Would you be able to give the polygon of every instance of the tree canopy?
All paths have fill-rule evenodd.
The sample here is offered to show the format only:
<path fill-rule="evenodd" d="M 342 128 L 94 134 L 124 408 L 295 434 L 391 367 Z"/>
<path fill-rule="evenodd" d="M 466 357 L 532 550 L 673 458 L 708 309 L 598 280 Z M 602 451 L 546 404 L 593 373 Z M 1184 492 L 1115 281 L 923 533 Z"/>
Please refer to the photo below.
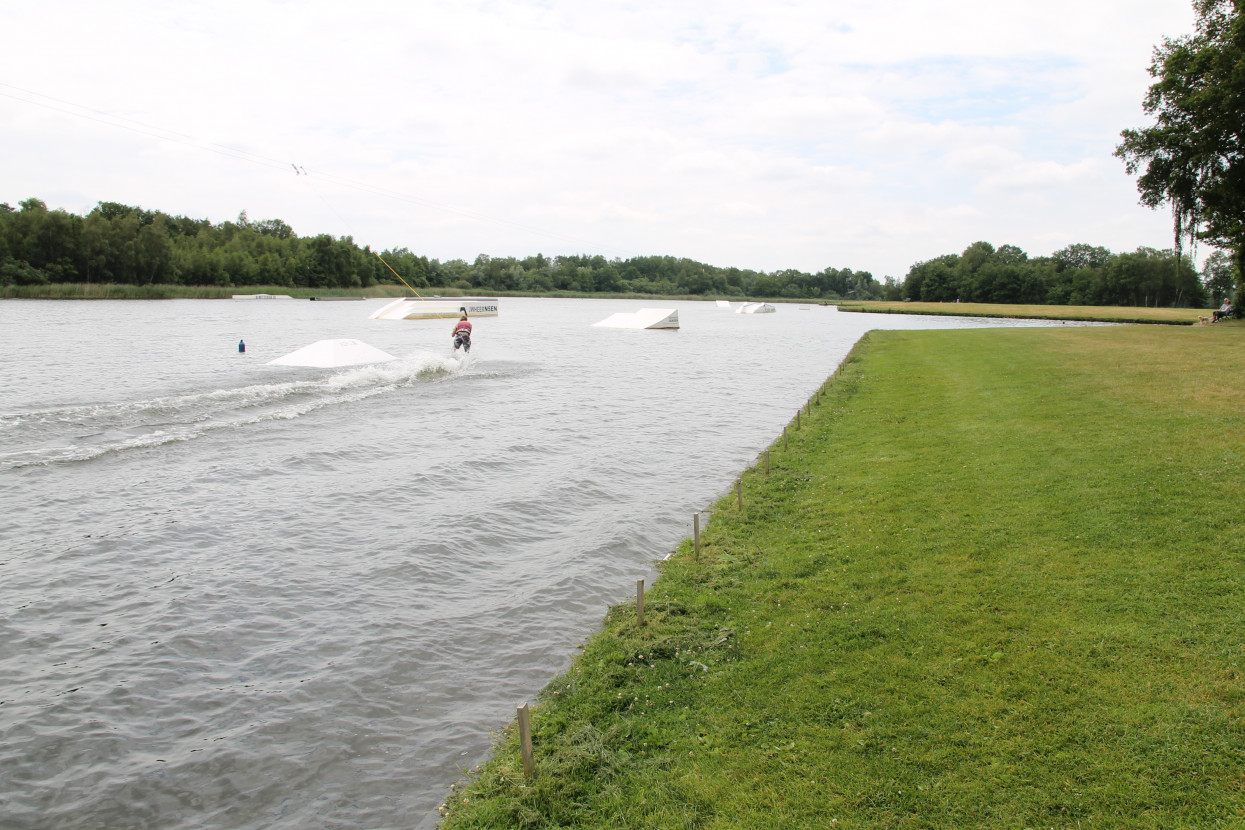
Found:
<path fill-rule="evenodd" d="M 1206 289 L 1188 256 L 1144 247 L 1132 253 L 1115 254 L 1106 249 L 1081 243 L 1070 245 L 1046 257 L 1031 258 L 1016 246 L 1006 245 L 996 248 L 988 242 L 975 242 L 960 254 L 948 254 L 913 265 L 901 286 L 904 299 L 931 302 L 969 302 L 1022 304 L 1207 307 Z"/>
<path fill-rule="evenodd" d="M 478 291 L 672 294 L 821 300 L 882 298 L 886 288 L 868 272 L 828 267 L 814 274 L 791 269 L 768 273 L 736 268 L 723 268 L 673 256 L 642 256 L 623 260 L 579 254 L 550 257 L 538 254 L 524 258 L 479 256 L 473 261 L 428 259 L 403 247 L 376 253 L 346 237 L 300 237 L 281 219 L 250 220 L 244 210 L 234 222 L 216 223 L 103 201 L 84 217 L 48 208 L 43 201 L 31 197 L 15 208 L 0 203 L 0 285 L 78 282 L 95 283 L 352 288 L 397 282 L 396 274 L 412 287 L 450 287 Z"/>
<path fill-rule="evenodd" d="M 1120 254 L 1082 242 L 1047 255 L 1033 257 L 1015 245 L 975 242 L 963 251 L 914 264 L 901 283 L 889 277 L 881 284 L 867 271 L 828 267 L 812 274 L 792 268 L 769 272 L 715 266 L 676 256 L 638 256 L 623 260 L 585 254 L 515 257 L 476 256 L 475 261 L 430 259 L 402 247 L 377 253 L 349 238 L 323 234 L 302 238 L 282 219 L 251 220 L 243 210 L 235 221 L 218 223 L 112 202 L 101 202 L 84 217 L 49 208 L 35 197 L 14 207 L 0 203 L 0 285 L 35 285 L 53 283 L 113 283 L 139 285 L 252 286 L 353 289 L 402 280 L 414 288 L 443 287 L 473 292 L 650 294 L 822 301 L 888 299 L 991 303 L 1207 307 L 1207 288 L 1218 301 L 1224 289 L 1224 257 L 1210 258 L 1203 283 L 1187 255 L 1148 248 Z"/>
<path fill-rule="evenodd" d="M 1196 30 L 1192 35 L 1171 39 L 1156 47 L 1149 72 L 1156 80 L 1144 99 L 1144 111 L 1156 119 L 1152 127 L 1124 130 L 1115 154 L 1124 161 L 1130 174 L 1143 170 L 1137 182 L 1142 202 L 1154 208 L 1169 203 L 1174 215 L 1177 250 L 1185 233 L 1234 252 L 1238 286 L 1245 271 L 1245 44 L 1244 0 L 1195 0 Z"/>

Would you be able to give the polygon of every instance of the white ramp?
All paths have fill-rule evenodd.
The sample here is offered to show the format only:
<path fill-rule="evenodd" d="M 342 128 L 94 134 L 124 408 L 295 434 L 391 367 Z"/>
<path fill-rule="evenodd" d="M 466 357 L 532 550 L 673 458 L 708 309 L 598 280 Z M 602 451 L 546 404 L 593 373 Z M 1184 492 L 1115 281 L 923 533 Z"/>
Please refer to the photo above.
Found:
<path fill-rule="evenodd" d="M 334 368 L 383 362 L 395 360 L 395 357 L 360 341 L 351 339 L 333 339 L 318 341 L 279 358 L 269 361 L 268 365 L 298 366 L 324 368 Z"/>
<path fill-rule="evenodd" d="M 620 312 L 594 324 L 595 327 L 603 327 L 633 329 L 679 329 L 678 313 L 676 309 L 662 309 L 646 308 L 633 312 Z"/>
<path fill-rule="evenodd" d="M 464 312 L 471 318 L 486 316 L 498 316 L 499 300 L 495 298 L 461 297 L 451 298 L 440 298 L 404 297 L 390 302 L 370 315 L 371 319 L 456 319 Z"/>

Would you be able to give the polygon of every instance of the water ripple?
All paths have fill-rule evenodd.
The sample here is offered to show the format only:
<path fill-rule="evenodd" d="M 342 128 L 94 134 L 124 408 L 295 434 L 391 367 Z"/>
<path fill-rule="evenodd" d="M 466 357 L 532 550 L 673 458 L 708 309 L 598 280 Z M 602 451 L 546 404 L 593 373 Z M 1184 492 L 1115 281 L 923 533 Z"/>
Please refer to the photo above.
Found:
<path fill-rule="evenodd" d="M 436 324 L 367 320 L 353 303 L 285 304 L 279 308 L 223 303 L 0 305 L 0 340 L 16 378 L 48 378 L 47 384 L 0 382 L 0 538 L 0 810 L 7 828 L 404 828 L 427 823 L 450 783 L 488 752 L 490 736 L 567 661 L 575 646 L 690 530 L 690 515 L 725 493 L 868 326 L 922 326 L 920 318 L 838 315 L 828 308 L 748 320 L 704 304 L 679 304 L 683 331 L 650 333 L 592 329 L 589 324 L 634 302 L 507 300 L 504 316 L 479 322 L 471 362 L 453 359 Z M 289 370 L 249 362 L 251 351 L 277 356 L 328 333 L 375 343 L 401 360 L 347 371 Z M 176 361 L 141 362 L 110 332 L 121 326 L 180 346 Z M 68 327 L 100 332 L 93 354 L 60 358 L 55 333 Z M 246 359 L 230 351 L 238 331 L 250 332 Z"/>

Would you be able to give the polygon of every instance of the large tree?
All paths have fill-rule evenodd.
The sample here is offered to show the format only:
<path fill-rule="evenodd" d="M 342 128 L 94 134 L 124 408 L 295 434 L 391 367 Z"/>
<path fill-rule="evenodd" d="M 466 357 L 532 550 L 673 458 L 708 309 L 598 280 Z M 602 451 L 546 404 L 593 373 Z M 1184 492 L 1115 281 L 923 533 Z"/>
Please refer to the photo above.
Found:
<path fill-rule="evenodd" d="M 1170 203 L 1176 223 L 1177 251 L 1183 234 L 1195 235 L 1217 247 L 1232 251 L 1239 285 L 1245 277 L 1245 39 L 1244 0 L 1195 0 L 1196 33 L 1176 39 L 1166 39 L 1155 51 L 1149 72 L 1156 79 L 1143 102 L 1145 111 L 1156 118 L 1156 125 L 1138 130 L 1125 130 L 1115 154 L 1124 160 L 1130 175 L 1145 168 L 1137 183 L 1142 202 L 1154 208 Z"/>

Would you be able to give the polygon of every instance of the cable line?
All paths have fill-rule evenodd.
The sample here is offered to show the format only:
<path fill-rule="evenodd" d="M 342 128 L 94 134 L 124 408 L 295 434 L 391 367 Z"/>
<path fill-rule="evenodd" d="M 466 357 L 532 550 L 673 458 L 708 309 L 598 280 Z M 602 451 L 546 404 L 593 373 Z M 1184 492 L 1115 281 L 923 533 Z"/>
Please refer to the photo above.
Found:
<path fill-rule="evenodd" d="M 202 150 L 273 169 L 283 169 L 292 165 L 297 173 L 307 175 L 306 169 L 293 163 L 208 141 L 188 134 L 166 129 L 9 84 L 0 82 L 0 87 L 45 100 L 34 100 L 1 90 L 0 95 L 14 100 L 166 141 Z M 622 256 L 632 256 L 632 253 L 606 245 L 579 239 L 543 229 L 461 208 L 450 207 L 386 188 L 314 170 L 319 178 L 341 187 L 381 196 L 481 222 L 489 222 L 593 250 L 610 252 Z"/>

